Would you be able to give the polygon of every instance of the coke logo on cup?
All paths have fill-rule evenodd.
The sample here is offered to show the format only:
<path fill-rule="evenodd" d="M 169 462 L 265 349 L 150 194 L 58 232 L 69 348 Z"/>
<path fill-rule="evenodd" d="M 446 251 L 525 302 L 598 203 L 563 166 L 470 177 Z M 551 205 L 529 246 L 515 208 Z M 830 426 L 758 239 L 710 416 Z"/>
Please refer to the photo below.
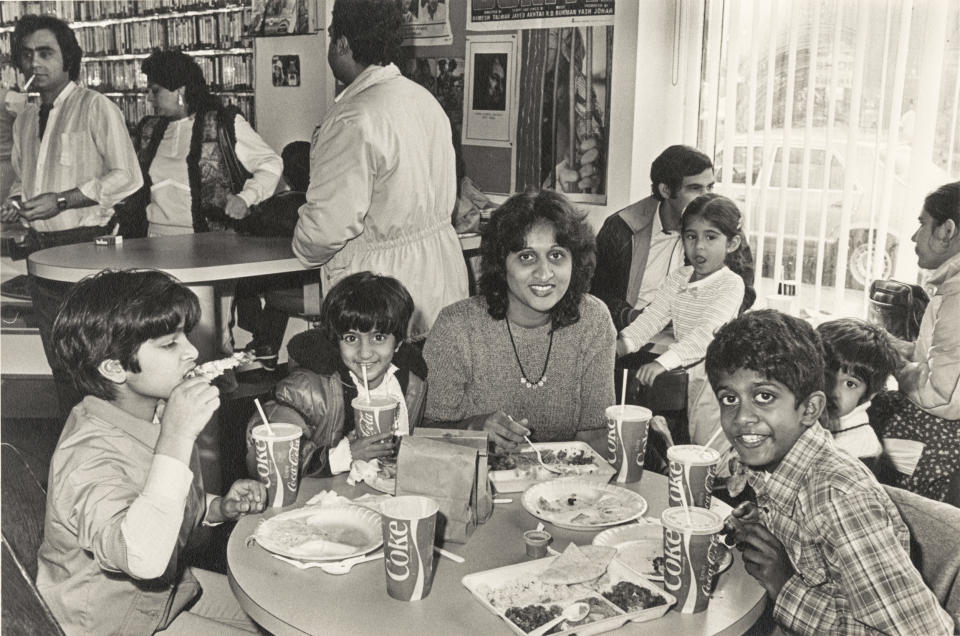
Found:
<path fill-rule="evenodd" d="M 671 499 L 680 502 L 683 498 L 683 488 L 681 487 L 684 471 L 681 462 L 669 461 L 669 471 L 668 492 Z"/>
<path fill-rule="evenodd" d="M 287 478 L 287 485 L 289 490 L 293 491 L 297 490 L 298 484 L 297 480 L 299 464 L 299 441 L 297 440 L 289 445 L 288 456 L 289 468 Z"/>
<path fill-rule="evenodd" d="M 608 424 L 607 447 L 610 456 L 609 461 L 613 462 L 616 461 L 617 438 L 618 438 L 616 427 L 616 421 L 608 419 Z"/>
<path fill-rule="evenodd" d="M 360 435 L 365 437 L 374 435 L 379 432 L 376 419 L 372 411 L 361 411 L 359 417 Z"/>
<path fill-rule="evenodd" d="M 410 533 L 408 524 L 392 519 L 389 523 L 389 540 L 386 553 L 386 573 L 393 581 L 404 581 L 410 576 Z"/>
<path fill-rule="evenodd" d="M 681 584 L 683 541 L 683 534 L 675 530 L 664 528 L 664 535 L 665 542 L 664 549 L 664 582 L 667 589 L 679 589 Z"/>
<path fill-rule="evenodd" d="M 256 461 L 257 465 L 257 473 L 267 488 L 269 488 L 271 484 L 270 472 L 268 454 L 268 443 L 263 439 L 254 439 Z"/>
<path fill-rule="evenodd" d="M 713 489 L 713 485 L 715 480 L 715 470 L 707 470 L 705 477 L 705 493 L 712 493 Z"/>
<path fill-rule="evenodd" d="M 701 588 L 703 594 L 709 596 L 712 592 L 712 584 L 714 576 L 718 573 L 723 553 L 727 550 L 721 544 L 720 536 L 716 534 L 711 537 L 711 541 L 707 551 L 706 576 L 701 578 L 702 583 Z"/>

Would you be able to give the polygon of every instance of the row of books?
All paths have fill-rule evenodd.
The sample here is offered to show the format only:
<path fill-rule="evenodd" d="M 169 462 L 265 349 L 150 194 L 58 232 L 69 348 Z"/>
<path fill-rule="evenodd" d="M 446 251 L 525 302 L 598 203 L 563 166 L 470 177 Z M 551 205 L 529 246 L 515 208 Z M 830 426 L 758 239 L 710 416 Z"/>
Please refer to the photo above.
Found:
<path fill-rule="evenodd" d="M 222 13 L 184 17 L 172 17 L 156 21 L 118 23 L 100 27 L 85 27 L 74 29 L 85 55 L 115 55 L 148 52 L 154 49 L 180 48 L 184 49 L 227 48 L 241 47 L 250 43 L 244 39 L 244 20 L 249 18 L 249 12 Z"/>
<path fill-rule="evenodd" d="M 141 71 L 142 59 L 131 60 L 85 61 L 81 68 L 80 82 L 87 86 L 102 91 L 134 91 L 147 89 L 147 78 Z M 200 67 L 211 90 L 238 90 L 253 89 L 253 55 L 239 55 L 207 56 L 198 56 L 194 59 Z"/>
<path fill-rule="evenodd" d="M 4 0 L 0 5 L 0 25 L 9 26 L 25 14 L 53 14 L 69 22 L 92 21 L 139 16 L 159 15 L 189 11 L 200 11 L 250 5 L 250 0 L 70 0 L 15 1 Z"/>
<path fill-rule="evenodd" d="M 110 97 L 121 109 L 128 126 L 132 131 L 136 126 L 145 116 L 154 114 L 152 105 L 145 94 L 129 94 L 131 95 L 114 96 Z M 254 99 L 252 95 L 219 95 L 222 104 L 236 106 L 244 117 L 254 126 Z"/>

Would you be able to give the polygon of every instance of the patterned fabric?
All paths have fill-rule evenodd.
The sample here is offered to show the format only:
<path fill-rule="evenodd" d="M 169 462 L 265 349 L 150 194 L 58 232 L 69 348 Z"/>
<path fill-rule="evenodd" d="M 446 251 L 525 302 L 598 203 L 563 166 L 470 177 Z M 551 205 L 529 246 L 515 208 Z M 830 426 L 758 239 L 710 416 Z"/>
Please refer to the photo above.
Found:
<path fill-rule="evenodd" d="M 121 111 L 110 99 L 99 93 L 70 82 L 56 98 L 44 138 L 39 139 L 39 108 L 31 103 L 14 121 L 14 143 L 11 159 L 19 180 L 13 184 L 10 194 L 21 194 L 24 200 L 49 192 L 63 192 L 77 187 L 88 198 L 98 203 L 91 206 L 65 210 L 50 218 L 31 222 L 31 228 L 41 232 L 61 231 L 81 227 L 105 225 L 113 215 L 113 206 L 143 184 L 133 147 Z"/>
<path fill-rule="evenodd" d="M 884 441 L 905 440 L 923 445 L 916 467 L 911 475 L 898 471 L 887 480 L 890 484 L 939 501 L 945 501 L 950 479 L 960 471 L 960 420 L 946 420 L 924 411 L 899 391 L 879 393 L 873 400 L 873 404 L 869 412 L 871 422 L 876 424 L 877 433 Z"/>
<path fill-rule="evenodd" d="M 755 490 L 762 524 L 782 543 L 796 571 L 775 599 L 774 617 L 786 630 L 803 634 L 951 634 L 954 623 L 925 584 L 909 558 L 909 532 L 892 501 L 864 464 L 835 449 L 829 433 L 816 423 L 803 433 L 773 473 L 759 473 L 748 469 L 748 480 Z"/>

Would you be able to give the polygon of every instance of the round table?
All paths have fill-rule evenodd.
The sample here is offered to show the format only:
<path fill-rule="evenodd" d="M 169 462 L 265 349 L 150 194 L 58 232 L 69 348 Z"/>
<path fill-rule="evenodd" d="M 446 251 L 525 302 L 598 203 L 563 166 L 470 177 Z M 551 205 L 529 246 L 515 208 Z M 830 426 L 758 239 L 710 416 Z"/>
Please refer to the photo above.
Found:
<path fill-rule="evenodd" d="M 360 564 L 345 576 L 328 575 L 317 568 L 301 570 L 276 559 L 254 542 L 247 543 L 261 519 L 275 515 L 274 510 L 240 519 L 230 537 L 227 552 L 230 585 L 243 608 L 254 620 L 274 634 L 508 634 L 511 629 L 499 617 L 485 609 L 460 582 L 466 574 L 509 565 L 526 560 L 521 532 L 535 527 L 539 521 L 522 508 L 519 493 L 505 495 L 514 501 L 497 505 L 490 520 L 478 527 L 466 545 L 448 544 L 444 547 L 465 557 L 462 565 L 438 556 L 433 586 L 428 598 L 417 602 L 396 601 L 386 594 L 384 569 L 381 560 Z M 671 609 L 662 619 L 643 623 L 630 623 L 612 633 L 631 634 L 741 634 L 757 620 L 765 606 L 765 591 L 745 572 L 739 553 L 735 552 L 734 563 L 722 576 L 707 611 L 695 614 L 681 614 Z M 300 505 L 325 488 L 351 498 L 376 492 L 364 485 L 350 486 L 342 475 L 335 478 L 303 480 L 297 502 Z M 647 518 L 657 518 L 667 504 L 667 479 L 659 474 L 645 473 L 640 483 L 626 486 L 644 496 L 649 505 Z M 553 546 L 561 551 L 570 541 L 588 545 L 597 533 L 566 530 L 544 524 L 554 537 Z"/>

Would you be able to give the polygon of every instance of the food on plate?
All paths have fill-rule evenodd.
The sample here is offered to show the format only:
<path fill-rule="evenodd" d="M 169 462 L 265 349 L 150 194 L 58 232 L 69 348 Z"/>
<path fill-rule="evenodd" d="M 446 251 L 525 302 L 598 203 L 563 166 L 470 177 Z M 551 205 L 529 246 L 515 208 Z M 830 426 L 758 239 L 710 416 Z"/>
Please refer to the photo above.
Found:
<path fill-rule="evenodd" d="M 571 448 L 558 450 L 542 449 L 541 454 L 543 463 L 571 475 L 585 474 L 596 471 L 599 467 L 594 454 L 588 450 Z M 516 470 L 518 475 L 535 472 L 540 466 L 535 453 L 529 449 L 521 452 L 513 453 L 496 452 L 489 456 L 489 469 L 493 471 Z"/>
<path fill-rule="evenodd" d="M 556 605 L 552 605 L 548 607 L 540 605 L 529 605 L 522 607 L 510 607 L 505 612 L 505 616 L 525 632 L 530 632 L 560 615 L 562 611 L 560 607 Z"/>
<path fill-rule="evenodd" d="M 558 556 L 548 568 L 541 573 L 540 580 L 547 584 L 568 585 L 590 581 L 598 578 L 605 573 L 610 562 L 616 554 L 616 548 L 590 545 L 581 547 L 571 542 L 562 554 Z"/>
<path fill-rule="evenodd" d="M 255 358 L 254 354 L 250 352 L 236 352 L 229 357 L 221 359 L 209 361 L 196 366 L 185 375 L 185 378 L 191 378 L 200 376 L 209 381 L 213 380 L 221 375 L 228 369 L 234 368 L 243 364 L 253 362 Z"/>
<path fill-rule="evenodd" d="M 665 604 L 666 600 L 661 596 L 648 589 L 635 584 L 629 581 L 619 581 L 609 590 L 602 593 L 602 596 L 624 611 L 630 613 Z"/>
<path fill-rule="evenodd" d="M 553 498 L 539 497 L 537 501 L 540 510 L 555 514 L 578 513 L 569 517 L 568 522 L 583 525 L 594 525 L 625 520 L 643 512 L 643 504 L 637 500 L 624 501 L 614 493 L 598 491 L 599 492 L 573 493 Z"/>
<path fill-rule="evenodd" d="M 352 554 L 370 543 L 370 537 L 360 529 L 351 525 L 332 522 L 320 515 L 279 520 L 269 526 L 269 539 L 282 547 L 291 555 L 307 557 L 316 556 L 326 556 L 333 557 Z"/>

